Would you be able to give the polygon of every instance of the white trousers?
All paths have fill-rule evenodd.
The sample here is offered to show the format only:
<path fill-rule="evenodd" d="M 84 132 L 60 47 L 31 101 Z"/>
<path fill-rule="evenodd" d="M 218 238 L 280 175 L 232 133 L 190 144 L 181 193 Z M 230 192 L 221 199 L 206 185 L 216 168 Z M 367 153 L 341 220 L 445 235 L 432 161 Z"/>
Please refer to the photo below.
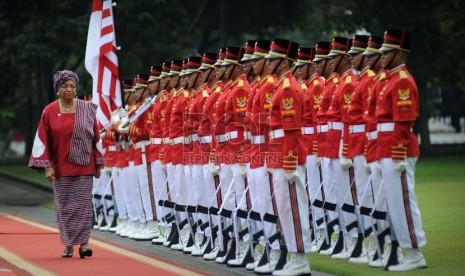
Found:
<path fill-rule="evenodd" d="M 204 194 L 202 198 L 201 202 L 203 206 L 208 207 L 212 206 L 218 208 L 220 207 L 218 203 L 218 196 L 217 198 L 215 183 L 213 174 L 210 171 L 210 166 L 211 165 L 207 164 L 202 166 L 204 181 L 203 180 L 204 186 Z M 219 216 L 212 215 L 212 221 L 214 225 L 218 225 L 220 222 Z M 211 237 L 211 231 L 210 227 L 204 230 L 207 237 Z M 220 186 L 219 182 L 217 186 Z M 221 194 L 221 191 L 218 192 Z"/>
<path fill-rule="evenodd" d="M 265 166 L 257 168 L 250 170 L 252 171 L 254 182 L 250 185 L 256 185 L 257 197 L 257 201 L 254 206 L 255 211 L 259 212 L 262 218 L 267 213 L 274 215 L 277 215 L 278 209 L 276 202 L 276 198 L 272 198 L 277 196 L 275 192 L 273 196 L 274 187 L 272 182 L 273 176 L 270 181 L 270 175 L 266 167 Z M 277 232 L 276 224 L 265 221 L 262 226 L 266 237 L 270 237 Z M 269 246 L 273 249 L 280 249 L 279 241 L 276 240 Z"/>
<path fill-rule="evenodd" d="M 114 195 L 116 203 L 116 207 L 118 214 L 119 218 L 124 219 L 128 218 L 127 217 L 127 211 L 124 199 L 123 188 L 122 186 L 123 184 L 121 180 L 121 169 L 117 167 L 112 167 L 112 172 L 114 188 Z"/>
<path fill-rule="evenodd" d="M 146 221 L 152 221 L 153 219 L 152 200 L 150 194 L 148 179 L 148 173 L 147 169 L 148 169 L 146 164 L 141 164 L 136 166 L 137 175 L 139 180 L 139 184 L 140 194 L 141 199 Z"/>
<path fill-rule="evenodd" d="M 383 212 L 387 213 L 388 209 L 387 210 L 386 194 L 384 188 L 384 183 L 382 179 L 382 171 L 380 165 L 372 166 L 371 167 L 370 173 L 371 175 L 372 191 L 373 203 L 376 211 Z M 377 220 L 376 223 L 378 227 L 378 232 L 381 232 L 388 228 L 389 224 L 387 220 Z M 379 161 L 373 161 L 375 162 L 379 164 Z M 374 165 L 371 162 L 370 165 Z"/>
<path fill-rule="evenodd" d="M 235 208 L 247 211 L 247 196 L 245 193 L 246 185 L 244 177 L 241 174 L 241 165 L 237 164 L 231 164 L 231 169 L 233 173 L 234 184 L 235 200 Z M 246 226 L 247 222 L 243 219 L 239 219 L 242 229 Z M 250 199 L 250 194 L 249 196 L 249 201 Z"/>
<path fill-rule="evenodd" d="M 334 180 L 333 168 L 332 170 L 333 164 L 328 157 L 322 157 L 321 166 L 322 166 L 323 182 L 324 197 L 324 201 L 328 203 L 337 204 L 337 188 L 334 184 L 333 178 Z M 327 211 L 329 220 L 326 222 L 330 222 L 338 218 L 339 216 L 337 211 Z M 334 230 L 337 230 L 337 224 Z"/>
<path fill-rule="evenodd" d="M 203 165 L 197 164 L 191 165 L 192 171 L 192 192 L 194 193 L 192 197 L 192 203 L 189 205 L 195 206 L 199 205 L 204 207 L 208 207 L 205 192 L 206 188 L 204 182 L 204 178 Z M 199 212 L 198 211 L 197 215 L 197 220 L 200 219 L 204 223 L 208 221 L 208 216 Z"/>
<path fill-rule="evenodd" d="M 127 208 L 128 206 L 128 215 L 130 219 L 134 221 L 138 221 L 142 223 L 146 223 L 145 215 L 144 211 L 140 192 L 139 179 L 137 176 L 137 172 L 133 161 L 129 161 L 129 166 L 122 169 L 123 175 L 122 181 L 125 181 L 127 185 L 128 203 Z"/>
<path fill-rule="evenodd" d="M 285 240 L 288 251 L 292 253 L 306 253 L 310 251 L 311 244 L 311 240 L 309 216 L 309 203 L 307 193 L 305 187 L 305 166 L 297 166 L 298 179 L 293 183 L 289 183 L 286 177 L 286 172 L 282 169 L 274 169 L 272 170 L 276 201 L 278 209 L 279 220 Z"/>
<path fill-rule="evenodd" d="M 155 201 L 157 216 L 158 220 L 162 221 L 160 220 L 169 212 L 163 207 L 158 205 L 158 200 L 167 200 L 167 187 L 166 189 L 167 181 L 167 177 L 162 164 L 158 159 L 153 162 L 151 162 L 152 180 L 154 192 Z"/>
<path fill-rule="evenodd" d="M 383 177 L 384 187 L 386 194 L 387 204 L 392 225 L 398 241 L 401 248 L 420 248 L 426 246 L 426 237 L 422 225 L 422 220 L 414 190 L 415 186 L 415 180 L 414 175 L 417 158 L 407 158 L 406 165 L 406 171 L 400 175 L 395 169 L 394 161 L 390 158 L 383 158 L 380 160 Z"/>
<path fill-rule="evenodd" d="M 308 189 L 308 195 L 311 203 L 316 199 L 323 201 L 322 192 L 320 187 L 321 181 L 320 172 L 320 168 L 316 161 L 318 157 L 315 155 L 307 155 L 306 160 L 306 172 Z M 315 222 L 322 219 L 324 214 L 323 209 L 315 207 L 312 207 L 312 215 Z M 315 227 L 321 229 L 327 226 L 323 223 Z"/>
<path fill-rule="evenodd" d="M 358 155 L 353 158 L 354 174 L 357 194 L 357 198 L 359 206 L 363 206 L 368 208 L 372 208 L 373 204 L 373 197 L 372 190 L 370 186 L 371 177 L 370 176 L 370 171 L 367 167 L 366 159 L 364 155 Z M 371 217 L 369 216 L 362 215 L 363 217 L 362 221 L 364 230 L 368 229 L 372 225 L 371 221 Z"/>

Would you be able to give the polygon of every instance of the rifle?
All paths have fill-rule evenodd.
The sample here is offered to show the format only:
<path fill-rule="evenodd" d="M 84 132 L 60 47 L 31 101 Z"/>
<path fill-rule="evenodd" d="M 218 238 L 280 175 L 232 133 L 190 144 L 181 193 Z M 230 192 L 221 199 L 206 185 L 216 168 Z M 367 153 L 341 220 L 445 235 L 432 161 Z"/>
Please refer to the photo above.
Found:
<path fill-rule="evenodd" d="M 159 93 L 151 98 L 147 97 L 142 104 L 128 120 L 120 125 L 120 126 L 117 128 L 121 130 L 126 128 L 129 124 L 134 122 L 141 116 L 154 104 L 157 99 L 162 93 Z"/>

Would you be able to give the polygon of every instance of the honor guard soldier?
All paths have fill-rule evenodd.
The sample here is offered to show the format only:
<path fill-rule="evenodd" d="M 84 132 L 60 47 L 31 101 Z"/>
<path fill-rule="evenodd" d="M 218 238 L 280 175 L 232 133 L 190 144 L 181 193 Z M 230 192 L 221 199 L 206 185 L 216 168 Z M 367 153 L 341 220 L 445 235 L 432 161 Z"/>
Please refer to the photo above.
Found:
<path fill-rule="evenodd" d="M 387 207 L 386 198 L 383 185 L 377 147 L 377 120 L 375 115 L 377 103 L 377 96 L 382 89 L 387 80 L 386 75 L 386 71 L 382 69 L 381 62 L 382 51 L 379 50 L 383 42 L 383 36 L 372 35 L 369 40 L 367 48 L 363 53 L 369 67 L 376 75 L 371 86 L 368 96 L 363 117 L 365 123 L 366 135 L 367 139 L 364 152 L 368 167 L 369 167 L 374 198 L 373 202 L 374 212 L 373 218 L 376 223 L 378 242 L 379 247 L 374 256 L 369 256 L 369 266 L 376 267 L 384 267 L 387 263 L 390 252 L 391 244 L 391 240 L 386 237 L 390 231 L 389 225 L 386 219 Z"/>
<path fill-rule="evenodd" d="M 129 135 L 133 144 L 134 144 L 135 152 L 134 165 L 136 169 L 138 178 L 140 197 L 141 197 L 144 216 L 141 220 L 142 225 L 138 233 L 133 235 L 133 239 L 138 240 L 151 240 L 157 236 L 155 230 L 157 226 L 152 212 L 157 212 L 152 205 L 154 199 L 151 196 L 154 190 L 150 191 L 149 176 L 150 165 L 147 160 L 147 152 L 146 147 L 150 144 L 149 133 L 151 129 L 152 119 L 152 114 L 149 110 L 145 110 L 134 122 L 129 125 Z M 149 74 L 139 74 L 136 78 L 135 93 L 139 103 L 136 113 L 142 111 L 141 107 L 148 103 L 150 99 L 150 93 L 148 87 Z"/>
<path fill-rule="evenodd" d="M 347 140 L 349 127 L 347 117 L 347 110 L 350 106 L 351 97 L 354 90 L 358 83 L 357 78 L 351 68 L 350 57 L 347 53 L 352 44 L 352 40 L 344 37 L 334 37 L 330 54 L 332 71 L 341 75 L 337 87 L 333 93 L 329 108 L 326 114 L 328 121 L 327 146 L 326 155 L 330 160 L 330 172 L 333 177 L 332 181 L 333 188 L 331 191 L 336 193 L 339 216 L 339 238 L 334 249 L 331 254 L 332 258 L 348 259 L 356 245 L 357 235 L 357 219 L 354 213 L 343 209 L 344 205 L 354 206 L 354 194 L 349 196 L 350 191 L 355 190 L 355 181 L 353 175 L 352 161 L 347 158 Z M 353 226 L 351 229 L 346 226 Z"/>
<path fill-rule="evenodd" d="M 171 229 L 171 225 L 167 219 L 167 218 L 171 217 L 172 213 L 170 208 L 165 207 L 165 202 L 172 202 L 169 192 L 166 168 L 165 159 L 164 161 L 165 152 L 164 148 L 169 144 L 169 138 L 166 137 L 165 129 L 166 119 L 166 108 L 170 95 L 170 79 L 171 61 L 165 61 L 162 65 L 162 70 L 160 76 L 159 91 L 152 110 L 153 116 L 153 121 L 152 128 L 150 133 L 152 149 L 152 157 L 154 160 L 152 163 L 152 173 L 155 185 L 156 192 L 155 196 L 158 197 L 157 211 L 159 215 L 159 220 L 162 225 L 161 230 L 161 234 L 159 237 L 152 240 L 152 244 L 163 244 L 167 239 Z"/>
<path fill-rule="evenodd" d="M 388 70 L 387 81 L 378 96 L 378 104 L 376 114 L 378 125 L 378 148 L 384 185 L 391 223 L 399 245 L 404 251 L 404 257 L 399 264 L 386 267 L 390 271 L 405 271 L 426 267 L 426 261 L 420 249 L 426 245 L 426 236 L 423 230 L 420 212 L 414 190 L 415 184 L 414 174 L 416 161 L 419 155 L 419 148 L 416 136 L 411 130 L 419 113 L 419 100 L 418 89 L 414 79 L 407 69 L 405 64 L 410 48 L 412 34 L 404 30 L 390 29 L 385 32 L 383 45 L 380 49 L 383 53 L 382 59 L 383 67 Z"/>
<path fill-rule="evenodd" d="M 270 153 L 268 167 L 272 170 L 275 196 L 278 212 L 278 226 L 282 232 L 290 258 L 284 266 L 275 268 L 272 275 L 305 275 L 310 274 L 310 266 L 306 255 L 310 250 L 311 240 L 309 218 L 309 202 L 305 187 L 305 166 L 306 152 L 303 144 L 301 130 L 303 125 L 304 97 L 299 84 L 291 72 L 291 66 L 297 55 L 298 44 L 289 40 L 275 39 L 267 56 L 270 73 L 275 74 L 279 79 L 271 104 L 270 147 Z"/>
<path fill-rule="evenodd" d="M 363 54 L 368 44 L 369 36 L 363 35 L 354 35 L 353 42 L 351 48 L 348 52 L 350 56 L 352 64 L 352 69 L 358 76 L 359 82 L 352 95 L 350 106 L 347 111 L 347 117 L 349 126 L 349 130 L 347 140 L 347 158 L 352 161 L 357 195 L 355 204 L 361 207 L 372 208 L 372 199 L 373 197 L 370 180 L 370 174 L 364 154 L 364 150 L 366 142 L 365 124 L 363 118 L 363 113 L 366 108 L 368 96 L 372 87 L 375 74 L 367 65 L 367 60 Z M 349 260 L 352 263 L 368 263 L 368 255 L 373 256 L 376 249 L 376 243 L 375 238 L 372 234 L 368 253 L 363 241 L 366 235 L 371 232 L 372 223 L 369 214 L 364 215 L 362 220 L 361 214 L 357 212 L 357 217 L 359 221 L 357 245 L 362 250 L 354 250 Z"/>
<path fill-rule="evenodd" d="M 170 70 L 167 77 L 170 80 L 167 89 L 170 91 L 167 100 L 165 111 L 165 120 L 163 126 L 164 143 L 163 150 L 163 159 L 162 163 L 166 169 L 168 182 L 167 189 L 167 195 L 168 199 L 165 205 L 169 204 L 171 209 L 173 209 L 176 202 L 175 169 L 172 162 L 172 147 L 170 135 L 171 127 L 170 128 L 172 110 L 177 90 L 180 85 L 179 75 L 182 69 L 182 60 L 172 60 L 170 66 Z M 179 233 L 175 223 L 173 223 L 170 228 L 170 232 L 166 240 L 163 244 L 168 247 L 179 243 Z"/>
<path fill-rule="evenodd" d="M 304 143 L 306 147 L 306 183 L 310 204 L 314 201 L 317 196 L 321 199 L 322 194 L 320 190 L 321 177 L 320 172 L 319 161 L 317 155 L 317 145 L 318 141 L 316 123 L 316 113 L 319 107 L 319 101 L 324 85 L 324 79 L 317 74 L 316 65 L 311 62 L 315 58 L 316 48 L 306 47 L 299 47 L 298 58 L 294 66 L 297 67 L 298 73 L 302 79 L 301 86 L 304 93 L 305 105 L 303 120 L 303 126 L 302 131 Z M 322 241 L 324 236 L 321 230 L 325 228 L 322 209 L 311 206 L 311 222 L 314 239 L 312 241 L 312 245 L 311 252 L 317 251 L 317 243 Z"/>
<path fill-rule="evenodd" d="M 330 53 L 332 42 L 318 42 L 316 46 L 316 54 L 313 60 L 316 64 L 318 74 L 325 78 L 325 87 L 319 98 L 319 107 L 316 115 L 317 121 L 318 142 L 317 155 L 321 160 L 321 165 L 320 163 L 322 177 L 323 179 L 322 192 L 324 192 L 324 202 L 328 206 L 335 206 L 337 198 L 332 186 L 333 180 L 333 173 L 331 172 L 330 161 L 327 154 L 328 145 L 327 138 L 329 128 L 327 114 L 334 91 L 338 84 L 340 75 L 336 72 L 333 71 L 330 65 L 331 61 Z M 338 221 L 338 215 L 332 207 L 331 210 L 325 210 L 325 213 L 328 213 L 326 224 L 327 229 L 325 233 L 327 237 L 318 249 L 319 253 L 323 255 L 330 255 L 333 249 L 332 246 L 334 245 L 331 241 L 331 236 Z"/>

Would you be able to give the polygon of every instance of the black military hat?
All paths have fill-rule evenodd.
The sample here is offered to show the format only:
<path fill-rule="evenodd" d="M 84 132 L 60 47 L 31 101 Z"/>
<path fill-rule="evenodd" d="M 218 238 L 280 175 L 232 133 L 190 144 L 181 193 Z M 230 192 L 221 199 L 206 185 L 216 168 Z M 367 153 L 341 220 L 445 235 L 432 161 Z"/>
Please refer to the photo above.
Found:
<path fill-rule="evenodd" d="M 160 80 L 161 78 L 160 76 L 162 72 L 162 66 L 160 65 L 152 65 L 150 69 L 149 78 L 148 82 L 152 82 L 156 80 Z"/>
<path fill-rule="evenodd" d="M 352 45 L 350 49 L 347 53 L 351 55 L 359 54 L 360 53 L 364 52 L 368 44 L 368 41 L 370 37 L 366 35 L 355 35 L 352 41 Z"/>
<path fill-rule="evenodd" d="M 275 38 L 271 44 L 269 53 L 264 57 L 268 59 L 283 58 L 289 59 L 293 61 L 296 59 L 299 45 L 298 43 L 288 40 L 279 38 Z"/>
<path fill-rule="evenodd" d="M 222 64 L 223 65 L 227 65 L 232 64 L 241 65 L 240 62 L 244 54 L 245 50 L 244 48 L 235 46 L 228 46 L 226 50 L 226 52 L 224 60 Z"/>
<path fill-rule="evenodd" d="M 164 63 L 163 61 L 162 68 L 162 72 L 160 76 L 162 78 L 169 76 L 169 74 L 171 70 L 171 62 L 173 61 L 165 61 Z"/>
<path fill-rule="evenodd" d="M 372 35 L 369 40 L 368 43 L 368 45 L 366 49 L 362 54 L 363 55 L 367 55 L 382 54 L 382 52 L 380 49 L 383 42 L 383 37 L 378 35 Z"/>
<path fill-rule="evenodd" d="M 222 66 L 226 53 L 226 47 L 222 47 L 222 49 L 221 47 L 218 53 L 218 57 L 216 63 L 215 62 L 214 66 Z"/>
<path fill-rule="evenodd" d="M 388 29 L 384 34 L 384 41 L 381 48 L 379 49 L 384 52 L 385 52 L 393 50 L 400 50 L 408 52 L 410 51 L 411 42 L 412 36 L 411 32 L 405 30 L 397 29 Z"/>
<path fill-rule="evenodd" d="M 122 81 L 123 83 L 123 91 L 125 94 L 128 93 L 134 92 L 133 85 L 133 80 L 129 79 L 127 79 Z"/>
<path fill-rule="evenodd" d="M 215 64 L 218 58 L 218 54 L 213 52 L 205 52 L 203 56 L 202 57 L 202 62 L 200 68 L 199 66 L 199 70 L 205 70 L 210 68 L 214 68 L 214 64 Z"/>
<path fill-rule="evenodd" d="M 312 61 L 314 62 L 319 61 L 323 59 L 327 59 L 329 58 L 328 55 L 330 53 L 331 47 L 331 42 L 325 41 L 319 41 L 321 42 L 317 42 L 315 49 L 315 56 Z"/>
<path fill-rule="evenodd" d="M 269 51 L 270 49 L 271 41 L 269 40 L 257 40 L 254 47 L 254 51 L 253 55 L 248 59 L 251 60 L 257 60 L 265 57 Z"/>
<path fill-rule="evenodd" d="M 202 57 L 200 56 L 190 56 L 187 61 L 186 66 L 186 74 L 188 74 L 201 71 L 199 69 L 199 68 L 201 65 L 202 61 Z"/>
<path fill-rule="evenodd" d="M 245 45 L 245 51 L 243 57 L 240 61 L 242 62 L 250 60 L 250 59 L 253 55 L 255 46 L 256 40 L 248 40 Z"/>
<path fill-rule="evenodd" d="M 172 60 L 171 63 L 171 67 L 170 71 L 169 76 L 173 76 L 178 75 L 180 74 L 183 66 L 183 61 L 181 60 Z"/>
<path fill-rule="evenodd" d="M 346 55 L 350 48 L 353 40 L 345 37 L 335 37 L 332 42 L 330 54 L 329 52 L 328 57 L 332 57 L 340 55 Z"/>
<path fill-rule="evenodd" d="M 299 47 L 297 55 L 297 59 L 295 63 L 294 62 L 294 66 L 300 66 L 306 64 L 311 64 L 313 59 L 315 55 L 315 48 L 313 47 Z"/>
<path fill-rule="evenodd" d="M 134 85 L 134 89 L 145 88 L 149 87 L 147 86 L 149 78 L 149 74 L 141 73 L 143 74 L 139 74 L 135 77 L 133 85 Z"/>

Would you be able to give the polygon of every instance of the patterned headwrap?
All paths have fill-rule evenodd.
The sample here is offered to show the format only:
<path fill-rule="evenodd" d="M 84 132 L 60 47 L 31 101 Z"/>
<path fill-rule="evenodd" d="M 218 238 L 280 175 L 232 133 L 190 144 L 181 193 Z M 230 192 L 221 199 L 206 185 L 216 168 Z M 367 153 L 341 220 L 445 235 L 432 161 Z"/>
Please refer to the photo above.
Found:
<path fill-rule="evenodd" d="M 65 70 L 61 71 L 57 71 L 53 77 L 54 88 L 55 92 L 57 92 L 60 85 L 69 80 L 71 80 L 77 85 L 79 80 L 77 75 L 73 72 L 69 70 Z"/>

